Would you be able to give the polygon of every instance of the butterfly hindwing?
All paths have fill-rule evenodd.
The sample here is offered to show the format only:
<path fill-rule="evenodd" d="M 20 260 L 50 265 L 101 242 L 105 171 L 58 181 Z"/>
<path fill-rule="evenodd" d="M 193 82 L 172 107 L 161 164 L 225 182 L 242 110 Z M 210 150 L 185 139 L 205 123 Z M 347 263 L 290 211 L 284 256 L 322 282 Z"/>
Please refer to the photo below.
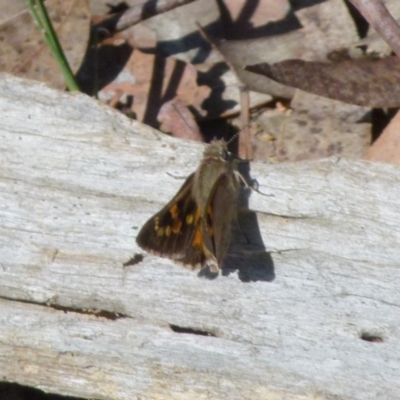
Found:
<path fill-rule="evenodd" d="M 204 228 L 204 244 L 206 248 L 213 256 L 218 269 L 220 269 L 229 247 L 231 236 L 231 228 L 232 222 L 235 218 L 235 214 L 237 211 L 237 203 L 236 196 L 240 185 L 236 177 L 232 171 L 228 171 L 221 175 L 214 185 L 208 200 L 203 224 Z M 218 215 L 218 224 L 216 221 L 215 215 Z"/>

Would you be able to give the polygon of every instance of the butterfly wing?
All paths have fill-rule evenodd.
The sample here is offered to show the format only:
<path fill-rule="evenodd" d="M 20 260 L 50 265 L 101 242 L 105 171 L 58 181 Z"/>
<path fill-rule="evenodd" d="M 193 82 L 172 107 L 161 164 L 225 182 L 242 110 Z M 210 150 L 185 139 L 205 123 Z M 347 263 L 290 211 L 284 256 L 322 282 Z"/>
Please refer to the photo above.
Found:
<path fill-rule="evenodd" d="M 224 259 L 227 253 L 231 237 L 232 223 L 236 216 L 237 208 L 237 197 L 239 193 L 240 183 L 232 170 L 230 170 L 220 176 L 214 185 L 206 205 L 205 217 L 203 220 L 203 240 L 206 253 L 212 255 L 211 260 L 208 260 L 210 268 L 213 272 L 217 272 L 221 267 Z"/>
<path fill-rule="evenodd" d="M 175 196 L 167 205 L 145 223 L 137 236 L 136 241 L 139 246 L 145 250 L 159 256 L 166 257 L 190 266 L 193 268 L 204 265 L 205 259 L 202 242 L 203 234 L 202 235 L 203 226 L 201 222 L 201 213 L 192 194 L 192 190 L 194 178 L 194 174 L 192 174 L 186 180 Z"/>

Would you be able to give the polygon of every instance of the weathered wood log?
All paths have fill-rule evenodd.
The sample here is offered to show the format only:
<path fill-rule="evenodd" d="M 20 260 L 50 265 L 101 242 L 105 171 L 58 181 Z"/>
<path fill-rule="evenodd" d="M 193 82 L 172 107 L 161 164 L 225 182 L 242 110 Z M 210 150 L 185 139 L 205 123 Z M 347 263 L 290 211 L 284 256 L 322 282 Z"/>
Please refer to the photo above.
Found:
<path fill-rule="evenodd" d="M 400 331 L 399 327 L 400 283 L 400 169 L 395 166 L 337 159 L 281 165 L 251 164 L 251 176 L 258 181 L 260 191 L 270 196 L 250 193 L 249 208 L 257 214 L 248 214 L 244 221 L 267 251 L 250 251 L 234 256 L 240 269 L 210 281 L 172 262 L 143 253 L 134 242 L 140 225 L 172 197 L 183 182 L 178 177 L 194 171 L 202 153 L 202 145 L 170 139 L 81 94 L 60 93 L 40 84 L 0 75 L 0 380 L 34 386 L 53 393 L 100 399 L 166 398 L 293 399 L 308 398 L 395 399 L 400 391 Z M 122 266 L 137 252 L 145 257 L 134 265 Z"/>

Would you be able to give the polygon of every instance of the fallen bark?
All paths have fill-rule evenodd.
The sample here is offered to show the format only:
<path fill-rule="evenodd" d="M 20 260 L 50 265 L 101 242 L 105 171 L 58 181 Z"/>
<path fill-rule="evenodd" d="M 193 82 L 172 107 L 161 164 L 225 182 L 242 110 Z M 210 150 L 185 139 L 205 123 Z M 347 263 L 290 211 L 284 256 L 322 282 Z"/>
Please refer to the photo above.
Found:
<path fill-rule="evenodd" d="M 266 249 L 237 256 L 238 270 L 212 280 L 202 278 L 173 262 L 145 254 L 135 245 L 135 237 L 142 223 L 170 199 L 183 182 L 180 178 L 195 170 L 203 149 L 196 143 L 173 140 L 129 119 L 83 95 L 57 92 L 44 85 L 0 75 L 0 239 L 0 362 L 1 380 L 37 387 L 53 393 L 99 399 L 166 398 L 292 399 L 331 398 L 362 399 L 397 397 L 399 391 L 400 335 L 398 324 L 400 265 L 400 173 L 395 166 L 337 159 L 277 165 L 251 163 L 251 176 L 258 181 L 260 191 L 269 195 L 250 193 L 249 208 L 255 212 L 244 221 Z M 138 252 L 144 259 L 134 265 L 122 266 Z"/>

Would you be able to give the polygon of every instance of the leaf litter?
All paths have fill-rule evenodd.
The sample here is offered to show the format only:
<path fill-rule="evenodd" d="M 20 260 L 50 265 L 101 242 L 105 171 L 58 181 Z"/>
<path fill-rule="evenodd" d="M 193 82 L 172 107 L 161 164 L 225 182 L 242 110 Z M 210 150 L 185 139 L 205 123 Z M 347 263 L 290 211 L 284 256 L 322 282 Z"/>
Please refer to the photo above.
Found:
<path fill-rule="evenodd" d="M 376 36 L 370 28 L 365 37 L 360 36 L 359 18 L 354 18 L 354 12 L 344 0 L 312 1 L 264 0 L 252 3 L 229 0 L 218 2 L 211 0 L 166 2 L 168 11 L 134 22 L 126 19 L 138 2 L 95 1 L 73 0 L 65 2 L 53 0 L 45 3 L 61 36 L 62 44 L 84 91 L 152 126 L 163 129 L 172 135 L 195 140 L 211 140 L 205 129 L 214 121 L 217 127 L 222 122 L 240 127 L 249 121 L 238 120 L 241 103 L 241 88 L 248 87 L 250 118 L 256 115 L 249 132 L 254 158 L 271 162 L 295 161 L 332 156 L 359 158 L 371 153 L 372 121 L 372 108 L 397 107 L 400 100 L 397 88 L 400 77 L 397 58 L 376 50 Z M 14 11 L 4 17 L 0 29 L 0 50 L 5 54 L 0 69 L 14 74 L 44 81 L 57 88 L 64 89 L 62 77 L 49 60 L 37 56 L 45 51 L 40 35 L 34 36 L 35 26 L 29 27 L 29 16 L 26 11 Z M 385 2 L 394 18 L 400 18 L 400 8 L 395 0 L 389 0 Z M 200 35 L 198 23 L 216 45 L 215 49 Z M 334 60 L 333 55 L 344 55 L 344 59 Z M 392 154 L 386 161 L 395 162 Z M 371 53 L 376 59 L 370 61 Z M 380 155 L 380 162 L 386 158 Z"/>

